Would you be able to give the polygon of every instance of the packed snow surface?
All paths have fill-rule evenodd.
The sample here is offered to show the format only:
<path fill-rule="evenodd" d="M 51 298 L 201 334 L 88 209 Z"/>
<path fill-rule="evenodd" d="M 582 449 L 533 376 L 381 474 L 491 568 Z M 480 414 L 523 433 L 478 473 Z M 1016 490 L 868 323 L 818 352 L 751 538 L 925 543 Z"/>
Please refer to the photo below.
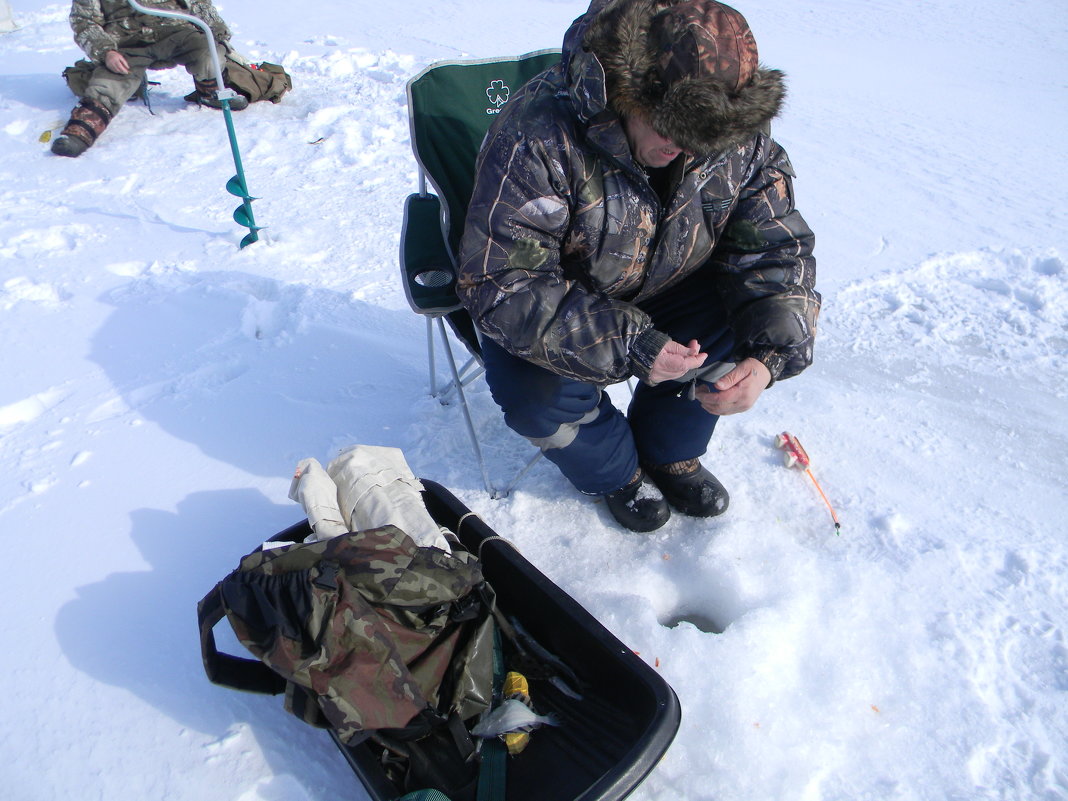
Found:
<path fill-rule="evenodd" d="M 795 162 L 798 203 L 815 232 L 825 309 L 813 368 L 767 391 L 754 411 L 723 421 L 704 460 L 733 493 L 729 513 L 710 522 L 676 516 L 655 535 L 625 534 L 543 460 L 509 498 L 492 501 L 482 487 L 459 409 L 429 398 L 423 321 L 408 309 L 396 270 L 402 200 L 416 185 L 403 90 L 407 79 L 433 60 L 513 54 L 557 45 L 582 0 L 298 3 L 227 0 L 219 5 L 245 55 L 285 65 L 296 87 L 280 104 L 259 103 L 234 117 L 262 241 L 242 251 L 225 183 L 234 170 L 221 115 L 181 101 L 191 82 L 181 69 L 155 74 L 152 110 L 131 102 L 90 152 L 75 160 L 52 157 L 41 135 L 59 130 L 74 102 L 59 73 L 78 58 L 62 3 L 12 0 L 15 31 L 0 34 L 0 524 L 7 551 L 0 626 L 7 667 L 0 702 L 0 795 L 11 801 L 150 799 L 162 801 L 324 801 L 365 796 L 329 739 L 285 714 L 279 700 L 218 689 L 202 675 L 194 603 L 248 551 L 301 516 L 286 494 L 295 462 L 358 443 L 401 447 L 416 474 L 443 483 L 669 680 L 682 701 L 683 726 L 663 761 L 633 796 L 642 801 L 903 801 L 1068 799 L 1068 553 L 1067 537 L 1068 164 L 1059 138 L 1068 124 L 1068 20 L 1061 2 L 743 2 L 766 63 L 789 73 L 790 102 L 774 131 Z M 526 461 L 530 446 L 506 430 L 483 383 L 471 395 L 491 471 L 503 478 Z M 842 522 L 840 536 L 809 477 L 783 465 L 775 434 L 795 433 Z"/>

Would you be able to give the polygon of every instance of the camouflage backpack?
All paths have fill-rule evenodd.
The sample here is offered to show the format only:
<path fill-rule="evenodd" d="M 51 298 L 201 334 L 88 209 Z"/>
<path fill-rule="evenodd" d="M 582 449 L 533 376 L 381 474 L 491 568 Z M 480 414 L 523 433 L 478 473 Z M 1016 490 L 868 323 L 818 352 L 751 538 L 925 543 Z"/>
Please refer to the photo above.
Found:
<path fill-rule="evenodd" d="M 292 88 L 292 77 L 279 65 L 267 62 L 253 63 L 243 63 L 228 54 L 226 59 L 224 80 L 226 85 L 244 96 L 251 102 L 257 102 L 263 100 L 279 103 L 284 95 Z"/>
<path fill-rule="evenodd" d="M 489 707 L 493 678 L 493 599 L 476 557 L 460 550 L 452 555 L 435 548 L 419 547 L 399 528 L 387 526 L 323 540 L 258 550 L 251 553 L 198 604 L 202 654 L 207 675 L 213 682 L 241 690 L 286 694 L 286 708 L 311 724 L 330 727 L 345 744 L 355 744 L 377 733 L 425 735 L 430 729 L 470 719 Z M 225 615 L 240 641 L 259 661 L 218 653 L 212 629 Z"/>

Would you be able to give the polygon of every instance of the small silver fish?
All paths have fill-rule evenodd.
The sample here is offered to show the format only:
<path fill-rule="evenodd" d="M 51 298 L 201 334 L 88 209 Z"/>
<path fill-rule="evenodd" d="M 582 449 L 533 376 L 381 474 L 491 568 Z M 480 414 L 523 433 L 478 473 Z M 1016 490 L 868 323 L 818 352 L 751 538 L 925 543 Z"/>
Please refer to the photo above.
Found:
<path fill-rule="evenodd" d="M 483 717 L 477 725 L 473 727 L 472 732 L 476 737 L 491 738 L 509 732 L 534 729 L 541 725 L 559 725 L 553 715 L 538 715 L 518 699 L 508 699 Z"/>

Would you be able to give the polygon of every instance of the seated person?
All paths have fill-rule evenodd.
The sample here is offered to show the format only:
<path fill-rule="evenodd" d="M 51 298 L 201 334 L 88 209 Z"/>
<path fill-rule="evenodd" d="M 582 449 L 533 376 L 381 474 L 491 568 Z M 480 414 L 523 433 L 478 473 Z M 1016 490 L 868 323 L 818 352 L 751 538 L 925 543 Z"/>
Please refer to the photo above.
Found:
<path fill-rule="evenodd" d="M 666 523 L 671 509 L 696 517 L 716 516 L 728 508 L 728 491 L 701 462 L 719 417 L 748 411 L 771 384 L 795 376 L 810 365 L 820 298 L 815 286 L 814 236 L 794 205 L 792 164 L 767 131 L 783 100 L 783 75 L 759 65 L 755 40 L 741 13 L 713 0 L 594 0 L 565 37 L 562 62 L 526 84 L 501 112 L 483 144 L 461 248 L 458 295 L 482 333 L 485 378 L 510 427 L 539 446 L 581 493 L 605 496 L 607 509 L 625 529 L 652 531 Z M 603 388 L 632 376 L 640 380 L 626 417 L 615 408 Z"/>
<path fill-rule="evenodd" d="M 147 69 L 162 62 L 182 65 L 193 76 L 197 103 L 221 109 L 210 46 L 215 48 L 221 64 L 225 56 L 223 44 L 230 39 L 230 31 L 209 0 L 141 0 L 140 4 L 148 8 L 193 15 L 208 23 L 216 41 L 209 43 L 201 28 L 185 20 L 143 14 L 133 9 L 126 0 L 73 0 L 70 21 L 76 42 L 96 65 L 83 98 L 73 111 L 67 124 L 52 145 L 52 153 L 75 158 L 93 145 L 123 104 L 138 91 Z M 232 111 L 247 107 L 247 99 L 237 96 L 229 101 Z"/>

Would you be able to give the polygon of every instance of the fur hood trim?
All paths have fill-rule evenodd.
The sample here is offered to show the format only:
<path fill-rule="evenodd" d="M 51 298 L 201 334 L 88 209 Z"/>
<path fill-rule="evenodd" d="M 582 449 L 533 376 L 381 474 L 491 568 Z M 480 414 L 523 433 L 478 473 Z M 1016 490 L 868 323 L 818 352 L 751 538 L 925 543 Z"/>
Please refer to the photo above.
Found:
<path fill-rule="evenodd" d="M 705 155 L 727 149 L 763 130 L 780 111 L 785 94 L 784 73 L 759 65 L 755 40 L 740 12 L 712 0 L 595 0 L 582 44 L 596 56 L 604 71 L 607 103 L 619 116 L 642 116 L 656 131 L 690 153 Z"/>

